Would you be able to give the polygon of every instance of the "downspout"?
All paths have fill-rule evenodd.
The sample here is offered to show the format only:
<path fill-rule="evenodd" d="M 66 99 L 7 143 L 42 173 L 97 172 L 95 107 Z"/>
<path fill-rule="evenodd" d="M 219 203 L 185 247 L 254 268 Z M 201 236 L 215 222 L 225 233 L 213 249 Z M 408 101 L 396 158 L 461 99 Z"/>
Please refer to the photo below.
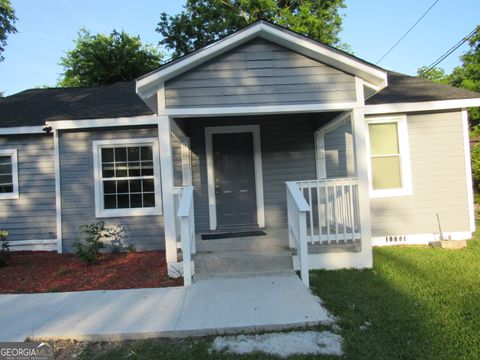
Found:
<path fill-rule="evenodd" d="M 58 130 L 54 128 L 47 123 L 45 128 L 43 129 L 47 134 L 53 132 L 54 152 L 54 159 L 55 181 L 55 188 L 56 210 L 56 231 L 57 253 L 63 253 L 62 223 L 61 208 L 61 192 L 60 185 L 61 187 L 60 174 L 60 158 L 59 143 Z"/>

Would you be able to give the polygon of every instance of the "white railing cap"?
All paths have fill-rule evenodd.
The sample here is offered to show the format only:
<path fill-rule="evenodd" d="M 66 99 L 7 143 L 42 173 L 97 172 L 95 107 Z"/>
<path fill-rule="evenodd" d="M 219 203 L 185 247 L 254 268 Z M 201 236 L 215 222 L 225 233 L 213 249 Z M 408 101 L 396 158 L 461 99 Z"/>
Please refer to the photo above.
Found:
<path fill-rule="evenodd" d="M 182 217 L 188 217 L 190 213 L 190 209 L 193 203 L 193 186 L 185 186 L 187 187 L 182 187 L 182 191 L 180 197 L 179 210 L 178 208 L 177 216 Z"/>
<path fill-rule="evenodd" d="M 286 185 L 288 190 L 292 196 L 299 211 L 302 212 L 307 212 L 311 209 L 309 205 L 300 191 L 297 182 L 292 181 L 294 182 L 286 182 Z"/>

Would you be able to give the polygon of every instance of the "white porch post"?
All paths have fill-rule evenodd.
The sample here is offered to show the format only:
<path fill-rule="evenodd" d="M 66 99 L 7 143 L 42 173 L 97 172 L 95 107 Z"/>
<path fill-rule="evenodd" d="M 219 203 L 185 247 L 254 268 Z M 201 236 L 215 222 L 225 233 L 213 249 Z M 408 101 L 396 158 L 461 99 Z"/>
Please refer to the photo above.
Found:
<path fill-rule="evenodd" d="M 164 225 L 165 242 L 166 256 L 167 264 L 176 263 L 177 259 L 176 233 L 176 229 L 173 186 L 173 159 L 172 152 L 171 129 L 171 119 L 167 116 L 158 116 L 158 129 L 159 145 L 161 169 L 161 177 Z"/>
<path fill-rule="evenodd" d="M 367 162 L 368 162 L 367 153 L 366 133 L 368 130 L 364 116 L 364 107 L 360 107 L 352 110 L 352 126 L 354 137 L 354 150 L 356 169 L 356 173 L 358 180 L 358 185 L 359 217 L 360 219 L 362 251 L 361 249 L 362 262 L 366 268 L 373 266 L 372 254 L 371 231 L 371 217 L 369 191 L 368 171 Z M 359 92 L 357 89 L 357 96 L 361 98 L 361 102 L 363 102 L 363 88 Z"/>

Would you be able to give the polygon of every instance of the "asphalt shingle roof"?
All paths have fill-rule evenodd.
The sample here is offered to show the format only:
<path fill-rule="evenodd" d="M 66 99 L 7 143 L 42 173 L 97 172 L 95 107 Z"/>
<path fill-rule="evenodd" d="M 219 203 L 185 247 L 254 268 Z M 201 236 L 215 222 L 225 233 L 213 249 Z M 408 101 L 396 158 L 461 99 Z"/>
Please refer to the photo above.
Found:
<path fill-rule="evenodd" d="M 31 126 L 44 125 L 46 121 L 128 117 L 154 114 L 151 110 L 140 98 L 136 93 L 134 82 L 124 82 L 109 86 L 86 88 L 53 88 L 28 90 L 0 99 L 0 127 Z M 371 105 L 393 103 L 480 98 L 480 94 L 473 92 L 394 72 L 388 72 L 388 87 L 366 100 L 366 104 Z"/>
<path fill-rule="evenodd" d="M 480 98 L 480 94 L 463 89 L 441 84 L 426 79 L 410 76 L 392 71 L 388 71 L 388 86 L 368 99 L 365 104 L 370 105 L 393 103 L 419 102 L 445 100 L 450 100 Z"/>
<path fill-rule="evenodd" d="M 125 82 L 108 86 L 85 88 L 57 88 L 35 89 L 28 90 L 0 99 L 0 127 L 29 126 L 44 125 L 46 121 L 127 117 L 154 114 L 135 92 L 135 82 Z"/>

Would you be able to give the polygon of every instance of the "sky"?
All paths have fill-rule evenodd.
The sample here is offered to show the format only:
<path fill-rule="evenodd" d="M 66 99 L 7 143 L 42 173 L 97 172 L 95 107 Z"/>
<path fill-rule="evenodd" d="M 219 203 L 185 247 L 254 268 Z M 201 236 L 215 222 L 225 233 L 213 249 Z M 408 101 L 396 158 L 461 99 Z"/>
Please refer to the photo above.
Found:
<path fill-rule="evenodd" d="M 114 29 L 123 30 L 132 35 L 139 35 L 143 42 L 157 45 L 161 35 L 155 31 L 161 11 L 172 15 L 181 11 L 185 0 L 10 0 L 18 18 L 16 26 L 19 32 L 9 37 L 4 55 L 6 59 L 0 63 L 0 91 L 8 95 L 30 88 L 42 86 L 55 86 L 62 72 L 62 67 L 58 63 L 67 50 L 72 49 L 79 29 L 84 28 L 94 33 L 109 33 Z M 429 65 L 480 24 L 480 0 L 440 0 L 423 19 L 391 53 L 378 65 L 388 69 L 415 76 L 418 67 Z M 355 55 L 369 62 L 376 63 L 434 2 L 434 0 L 408 0 L 398 1 L 376 0 L 346 0 L 347 7 L 341 11 L 344 15 L 343 29 L 340 35 L 342 41 L 349 44 Z M 440 65 L 448 72 L 460 64 L 458 57 L 468 49 L 466 43 Z"/>

